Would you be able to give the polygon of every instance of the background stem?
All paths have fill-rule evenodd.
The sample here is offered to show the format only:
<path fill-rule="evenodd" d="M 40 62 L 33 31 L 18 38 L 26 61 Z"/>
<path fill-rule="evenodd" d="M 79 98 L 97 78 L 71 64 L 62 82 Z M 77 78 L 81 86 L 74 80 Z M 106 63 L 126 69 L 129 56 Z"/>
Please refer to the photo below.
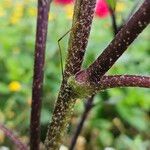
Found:
<path fill-rule="evenodd" d="M 37 24 L 36 35 L 35 50 L 34 69 L 33 81 L 32 94 L 32 101 L 31 112 L 30 131 L 30 149 L 33 150 L 39 150 L 40 138 L 40 120 L 41 106 L 42 94 L 42 90 L 44 70 L 45 53 L 46 41 L 47 34 L 48 18 L 49 9 L 51 0 L 38 0 L 38 9 Z"/>
<path fill-rule="evenodd" d="M 22 150 L 28 150 L 28 148 L 26 144 L 22 143 L 18 136 L 14 134 L 11 130 L 7 128 L 2 124 L 0 124 L 0 130 L 2 130 L 6 136 L 10 139 L 11 139 L 11 140 L 17 147 L 17 149 Z"/>
<path fill-rule="evenodd" d="M 82 129 L 85 121 L 86 120 L 89 113 L 93 106 L 94 96 L 93 94 L 93 96 L 86 100 L 84 108 L 84 111 L 79 122 L 77 126 L 77 128 L 73 136 L 69 150 L 73 150 L 76 144 L 78 137 L 81 132 Z"/>

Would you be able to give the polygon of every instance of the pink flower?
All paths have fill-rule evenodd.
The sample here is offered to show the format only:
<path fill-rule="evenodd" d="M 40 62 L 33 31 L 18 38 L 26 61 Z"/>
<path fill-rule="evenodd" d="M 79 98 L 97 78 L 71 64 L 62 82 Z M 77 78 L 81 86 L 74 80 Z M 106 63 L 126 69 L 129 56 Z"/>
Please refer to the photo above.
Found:
<path fill-rule="evenodd" d="M 98 0 L 96 6 L 96 8 L 95 12 L 98 17 L 103 18 L 107 17 L 109 14 L 109 10 L 108 6 L 106 2 L 106 0 Z"/>
<path fill-rule="evenodd" d="M 69 4 L 73 2 L 73 0 L 54 0 L 54 2 L 58 4 L 65 5 Z"/>

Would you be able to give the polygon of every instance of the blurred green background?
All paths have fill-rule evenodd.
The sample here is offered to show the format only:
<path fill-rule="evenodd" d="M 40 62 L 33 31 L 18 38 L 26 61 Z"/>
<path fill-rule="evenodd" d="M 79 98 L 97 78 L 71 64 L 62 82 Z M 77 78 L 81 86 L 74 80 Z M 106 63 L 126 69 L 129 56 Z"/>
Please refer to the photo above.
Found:
<path fill-rule="evenodd" d="M 36 25 L 36 0 L 0 0 L 0 122 L 15 132 L 17 132 L 23 141 L 28 143 L 31 101 L 31 96 L 33 69 L 34 48 Z M 87 119 L 83 131 L 78 140 L 77 149 L 82 150 L 86 149 L 93 150 L 101 150 L 107 147 L 112 147 L 118 150 L 146 150 L 150 149 L 150 93 L 149 89 L 135 88 L 116 88 L 114 89 L 108 90 L 96 95 L 94 101 L 95 105 Z M 42 130 L 41 139 L 44 140 L 48 122 L 50 121 L 55 101 L 56 100 L 62 77 L 61 74 L 59 50 L 58 48 L 57 41 L 71 26 L 73 4 L 63 5 L 52 3 L 51 8 L 51 12 L 49 15 L 49 25 L 47 42 L 45 66 L 44 86 L 43 95 L 43 101 L 41 119 Z M 150 29 L 148 26 L 144 31 L 135 41 L 124 54 L 110 70 L 107 74 L 127 74 L 150 75 Z M 92 29 L 83 67 L 87 67 L 90 63 L 94 61 L 111 40 L 112 40 L 113 36 L 110 16 L 101 18 L 95 16 L 94 19 Z M 81 115 L 84 109 L 84 100 L 78 100 L 75 109 L 68 132 L 66 139 L 65 144 L 68 145 Z M 134 5 L 135 1 L 131 0 L 118 0 L 117 8 L 116 11 L 118 24 L 121 24 L 122 20 L 127 18 L 130 11 Z M 12 143 L 0 130 L 0 144 L 12 148 Z M 61 42 L 64 64 L 67 53 L 67 49 L 68 35 Z"/>

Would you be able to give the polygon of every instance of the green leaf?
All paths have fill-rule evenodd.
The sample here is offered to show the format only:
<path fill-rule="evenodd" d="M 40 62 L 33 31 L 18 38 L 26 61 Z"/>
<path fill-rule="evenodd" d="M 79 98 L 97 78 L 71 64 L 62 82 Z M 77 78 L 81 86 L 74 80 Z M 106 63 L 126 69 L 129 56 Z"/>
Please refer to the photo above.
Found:
<path fill-rule="evenodd" d="M 8 94 L 9 92 L 8 86 L 4 83 L 0 82 L 0 93 L 3 94 Z"/>
<path fill-rule="evenodd" d="M 50 118 L 52 118 L 49 116 L 51 116 L 50 112 L 48 110 L 44 109 L 42 109 L 41 114 L 41 123 L 44 124 L 48 123 Z"/>
<path fill-rule="evenodd" d="M 113 141 L 113 137 L 114 138 L 111 132 L 110 132 L 106 130 L 102 130 L 101 132 L 100 130 L 99 138 L 100 142 L 105 146 L 109 146 L 112 145 Z M 106 141 L 106 139 L 107 139 L 107 140 Z"/>

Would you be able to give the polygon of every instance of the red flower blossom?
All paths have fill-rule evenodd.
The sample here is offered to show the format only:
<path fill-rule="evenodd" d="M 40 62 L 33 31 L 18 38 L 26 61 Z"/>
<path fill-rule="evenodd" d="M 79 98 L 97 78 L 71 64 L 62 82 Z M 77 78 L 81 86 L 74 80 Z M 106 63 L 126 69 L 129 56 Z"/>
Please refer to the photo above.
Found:
<path fill-rule="evenodd" d="M 65 5 L 69 4 L 73 2 L 73 0 L 54 0 L 54 2 L 58 4 Z"/>
<path fill-rule="evenodd" d="M 106 0 L 98 0 L 96 6 L 96 8 L 95 12 L 98 17 L 103 18 L 107 17 L 109 14 L 109 10 L 108 6 L 106 2 Z"/>

